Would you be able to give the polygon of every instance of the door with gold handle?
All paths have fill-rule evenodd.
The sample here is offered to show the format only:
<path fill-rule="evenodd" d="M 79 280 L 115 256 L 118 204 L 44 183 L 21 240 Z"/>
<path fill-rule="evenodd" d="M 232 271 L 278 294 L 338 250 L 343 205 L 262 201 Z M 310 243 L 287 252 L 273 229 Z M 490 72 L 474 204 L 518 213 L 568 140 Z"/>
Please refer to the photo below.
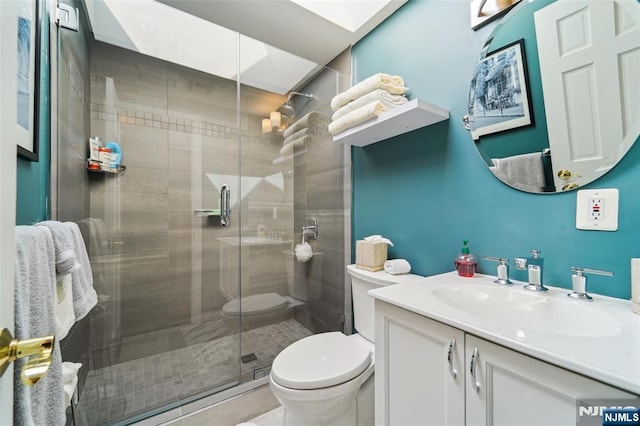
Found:
<path fill-rule="evenodd" d="M 4 327 L 0 332 L 0 377 L 4 374 L 10 363 L 20 358 L 33 357 L 26 362 L 22 369 L 21 376 L 22 382 L 26 385 L 30 386 L 35 384 L 43 377 L 50 367 L 52 360 L 52 356 L 55 339 L 53 335 L 42 337 L 22 340 L 14 339 L 9 331 Z"/>

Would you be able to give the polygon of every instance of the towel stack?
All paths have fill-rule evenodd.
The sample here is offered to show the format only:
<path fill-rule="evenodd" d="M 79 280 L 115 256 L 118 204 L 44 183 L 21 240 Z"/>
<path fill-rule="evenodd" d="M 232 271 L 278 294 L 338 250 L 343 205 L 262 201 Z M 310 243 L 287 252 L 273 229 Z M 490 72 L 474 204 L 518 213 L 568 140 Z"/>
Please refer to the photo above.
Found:
<path fill-rule="evenodd" d="M 331 102 L 331 107 L 334 112 L 328 128 L 330 134 L 335 135 L 364 122 L 375 118 L 382 113 L 401 105 L 405 104 L 408 100 L 404 94 L 409 90 L 404 85 L 402 77 L 379 73 L 368 78 L 334 97 Z"/>
<path fill-rule="evenodd" d="M 323 113 L 312 111 L 290 125 L 283 133 L 284 138 L 282 147 L 279 154 L 283 156 L 291 154 L 295 148 L 299 148 L 310 142 L 315 138 L 326 134 L 328 122 L 327 116 Z"/>

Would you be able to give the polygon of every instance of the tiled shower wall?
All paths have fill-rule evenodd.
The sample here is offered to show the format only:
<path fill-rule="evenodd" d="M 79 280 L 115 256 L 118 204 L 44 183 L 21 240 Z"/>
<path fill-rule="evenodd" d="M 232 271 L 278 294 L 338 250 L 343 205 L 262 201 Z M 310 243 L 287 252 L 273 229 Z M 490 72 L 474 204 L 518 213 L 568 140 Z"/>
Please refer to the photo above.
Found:
<path fill-rule="evenodd" d="M 271 161 L 279 156 L 280 142 L 262 135 L 259 117 L 243 116 L 242 143 L 238 144 L 235 82 L 212 76 L 101 43 L 95 43 L 92 48 L 91 75 L 91 132 L 105 141 L 117 141 L 121 146 L 126 173 L 122 175 L 95 174 L 91 176 L 91 216 L 103 220 L 113 242 L 112 253 L 117 256 L 117 262 L 103 267 L 103 274 L 118 277 L 120 327 L 124 338 L 205 320 L 228 301 L 220 292 L 220 269 L 227 266 L 220 263 L 220 238 L 237 236 L 240 225 L 244 235 L 254 234 L 258 223 L 265 223 L 283 239 L 291 241 L 293 196 L 291 176 L 283 175 L 283 188 L 278 188 L 263 180 L 243 199 L 243 224 L 238 223 L 237 206 L 232 206 L 231 227 L 220 228 L 218 218 L 201 218 L 194 214 L 194 209 L 219 208 L 219 191 L 206 174 L 226 175 L 234 181 L 239 173 L 238 155 L 242 156 L 242 175 L 260 178 L 282 172 Z M 243 89 L 243 95 L 250 99 L 250 89 Z"/>
<path fill-rule="evenodd" d="M 315 254 L 309 262 L 295 264 L 295 282 L 305 286 L 309 298 L 308 309 L 297 312 L 296 318 L 309 329 L 315 332 L 342 330 L 351 333 L 351 302 L 349 282 L 345 273 L 345 267 L 350 261 L 351 252 L 350 246 L 351 187 L 350 147 L 333 141 L 328 132 L 324 138 L 315 139 L 307 147 L 306 154 L 294 158 L 294 222 L 297 239 L 301 238 L 301 227 L 310 224 L 310 218 L 318 218 L 320 232 L 318 240 L 308 239 Z M 319 111 L 331 117 L 330 101 L 338 93 L 350 86 L 350 52 L 348 49 L 335 59 L 302 90 L 314 94 L 314 99 L 304 105 L 305 111 Z M 295 99 L 300 104 L 304 99 Z"/>

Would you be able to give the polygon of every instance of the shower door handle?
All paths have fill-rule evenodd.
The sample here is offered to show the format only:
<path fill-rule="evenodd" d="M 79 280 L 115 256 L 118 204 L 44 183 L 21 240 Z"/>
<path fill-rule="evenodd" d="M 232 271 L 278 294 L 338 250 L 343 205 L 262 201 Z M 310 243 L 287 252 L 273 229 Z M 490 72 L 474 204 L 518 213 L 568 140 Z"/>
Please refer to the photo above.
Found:
<path fill-rule="evenodd" d="M 230 206 L 230 190 L 228 185 L 224 184 L 221 189 L 220 194 L 220 218 L 222 227 L 228 227 L 230 219 L 230 215 L 231 211 Z"/>

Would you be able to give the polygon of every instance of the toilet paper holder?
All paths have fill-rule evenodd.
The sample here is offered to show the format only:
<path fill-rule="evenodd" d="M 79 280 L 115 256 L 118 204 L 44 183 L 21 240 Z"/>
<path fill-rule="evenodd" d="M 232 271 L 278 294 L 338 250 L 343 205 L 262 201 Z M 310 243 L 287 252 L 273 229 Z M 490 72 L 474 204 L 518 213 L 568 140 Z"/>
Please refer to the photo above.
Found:
<path fill-rule="evenodd" d="M 302 243 L 306 242 L 305 237 L 307 235 L 311 235 L 314 240 L 318 239 L 319 231 L 318 219 L 313 217 L 308 219 L 308 221 L 312 222 L 312 224 L 306 226 L 302 226 Z"/>

